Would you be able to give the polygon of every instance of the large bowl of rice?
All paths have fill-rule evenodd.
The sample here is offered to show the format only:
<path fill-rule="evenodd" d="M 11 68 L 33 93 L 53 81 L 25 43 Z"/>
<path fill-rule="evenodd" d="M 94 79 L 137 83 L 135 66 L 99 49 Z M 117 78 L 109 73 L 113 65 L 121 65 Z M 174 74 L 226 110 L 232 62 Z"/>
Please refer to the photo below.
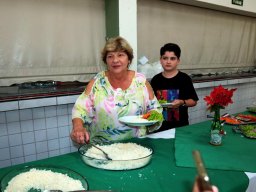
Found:
<path fill-rule="evenodd" d="M 54 189 L 55 190 L 60 190 L 64 192 L 68 191 L 83 190 L 87 190 L 89 186 L 87 181 L 85 177 L 74 171 L 65 167 L 48 165 L 35 165 L 31 166 L 26 166 L 18 168 L 15 168 L 11 171 L 6 174 L 1 180 L 1 189 L 0 191 L 5 192 L 25 192 L 32 191 L 36 192 Z"/>
<path fill-rule="evenodd" d="M 143 146 L 143 145 L 132 142 L 109 142 L 107 143 L 95 144 L 100 148 L 107 153 L 112 160 L 108 160 L 101 151 L 94 147 L 90 144 L 86 144 L 79 147 L 78 151 L 80 154 L 84 163 L 90 166 L 101 169 L 110 170 L 128 170 L 140 168 L 146 166 L 150 161 L 152 157 L 153 152 L 153 148 Z"/>

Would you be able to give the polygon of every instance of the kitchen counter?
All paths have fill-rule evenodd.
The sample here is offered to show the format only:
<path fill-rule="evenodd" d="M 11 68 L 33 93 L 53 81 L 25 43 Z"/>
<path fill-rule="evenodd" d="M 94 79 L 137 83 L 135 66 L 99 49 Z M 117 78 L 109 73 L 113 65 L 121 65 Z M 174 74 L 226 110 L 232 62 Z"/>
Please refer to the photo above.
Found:
<path fill-rule="evenodd" d="M 0 102 L 13 101 L 25 100 L 30 99 L 34 99 L 52 97 L 60 96 L 77 95 L 81 94 L 84 90 L 87 84 L 87 82 L 62 82 L 56 85 L 46 86 L 31 86 L 27 85 L 27 83 L 17 85 L 9 86 L 0 86 Z M 256 77 L 256 73 L 242 72 L 244 73 L 226 74 L 191 74 L 190 76 L 192 79 L 193 83 L 206 83 L 208 82 L 219 81 L 237 79 L 251 78 Z"/>
<path fill-rule="evenodd" d="M 237 79 L 249 78 L 256 77 L 256 72 L 247 72 L 231 73 L 227 73 L 223 72 L 225 73 L 217 73 L 199 74 L 189 74 L 189 75 L 192 79 L 193 83 L 203 82 L 218 81 L 226 80 Z"/>
<path fill-rule="evenodd" d="M 76 82 L 70 83 L 72 82 L 66 83 L 65 82 L 61 85 L 41 86 L 29 86 L 25 84 L 23 86 L 22 84 L 18 85 L 8 86 L 4 86 L 0 87 L 0 102 L 13 101 L 21 100 L 34 99 L 52 97 L 61 96 L 76 95 L 81 94 L 84 90 L 87 84 L 88 83 Z"/>
<path fill-rule="evenodd" d="M 3 87 L 0 87 L 0 111 L 5 111 L 18 110 L 39 107 L 44 107 L 56 105 L 69 104 L 74 104 L 77 98 L 84 90 L 88 82 L 55 82 L 51 81 L 49 82 L 35 82 Z M 211 88 L 220 84 L 224 86 L 234 86 L 236 87 L 240 85 L 245 86 L 249 84 L 253 85 L 256 81 L 256 73 L 242 73 L 223 76 L 225 75 L 211 74 L 198 74 L 190 75 L 192 79 L 195 88 L 197 92 L 205 88 Z"/>

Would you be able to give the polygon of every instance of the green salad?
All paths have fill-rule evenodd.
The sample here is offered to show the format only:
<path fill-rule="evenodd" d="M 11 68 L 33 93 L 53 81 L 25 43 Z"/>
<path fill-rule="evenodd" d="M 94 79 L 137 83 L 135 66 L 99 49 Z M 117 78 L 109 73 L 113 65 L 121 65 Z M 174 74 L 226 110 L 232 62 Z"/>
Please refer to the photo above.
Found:
<path fill-rule="evenodd" d="M 159 121 L 163 121 L 163 117 L 162 113 L 160 113 L 154 110 L 153 110 L 149 112 L 150 114 L 150 116 L 146 119 L 149 120 L 154 120 L 155 122 L 155 120 Z"/>
<path fill-rule="evenodd" d="M 239 127 L 244 135 L 247 137 L 252 138 L 256 138 L 256 125 L 240 125 Z"/>

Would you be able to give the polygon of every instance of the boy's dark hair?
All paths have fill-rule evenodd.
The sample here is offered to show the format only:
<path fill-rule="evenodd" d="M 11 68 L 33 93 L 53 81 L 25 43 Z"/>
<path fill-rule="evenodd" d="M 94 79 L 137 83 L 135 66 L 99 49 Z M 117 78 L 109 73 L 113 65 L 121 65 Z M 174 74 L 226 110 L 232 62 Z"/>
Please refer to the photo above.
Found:
<path fill-rule="evenodd" d="M 165 44 L 162 48 L 161 46 L 160 52 L 160 56 L 163 56 L 164 55 L 166 51 L 173 52 L 174 52 L 174 53 L 177 57 L 179 59 L 181 54 L 181 50 L 179 46 L 176 44 L 172 43 L 169 43 Z"/>

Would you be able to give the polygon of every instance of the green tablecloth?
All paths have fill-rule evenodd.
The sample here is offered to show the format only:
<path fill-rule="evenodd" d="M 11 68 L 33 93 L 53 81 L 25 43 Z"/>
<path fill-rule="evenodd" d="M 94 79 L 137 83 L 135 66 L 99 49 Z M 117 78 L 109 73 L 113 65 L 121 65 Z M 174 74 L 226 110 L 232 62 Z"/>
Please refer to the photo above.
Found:
<path fill-rule="evenodd" d="M 150 146 L 154 149 L 154 155 L 149 165 L 143 168 L 134 170 L 124 171 L 111 171 L 98 169 L 85 165 L 78 154 L 79 153 L 72 153 L 47 159 L 28 163 L 21 165 L 0 169 L 0 178 L 4 177 L 4 174 L 17 167 L 21 167 L 25 165 L 38 165 L 47 164 L 63 166 L 67 167 L 85 176 L 89 184 L 89 189 L 115 189 L 118 191 L 132 192 L 139 191 L 152 192 L 150 191 L 159 192 L 167 192 L 171 191 L 180 192 L 189 192 L 191 190 L 196 173 L 196 168 L 188 168 L 178 167 L 175 165 L 174 152 L 174 139 L 153 139 L 145 138 L 143 139 L 134 139 L 139 143 Z M 209 170 L 209 175 L 212 179 L 212 183 L 219 186 L 220 192 L 238 192 L 245 191 L 248 185 L 248 177 L 242 172 L 238 172 L 218 170 Z M 191 154 L 188 158 L 192 159 Z"/>
<path fill-rule="evenodd" d="M 177 166 L 186 167 L 194 167 L 195 165 L 194 161 L 190 158 L 193 150 L 196 149 L 200 151 L 206 167 L 212 169 L 233 170 L 251 172 L 256 172 L 256 139 L 248 139 L 240 134 L 232 132 L 232 126 L 227 125 L 223 126 L 227 133 L 223 138 L 223 142 L 221 146 L 214 146 L 209 144 L 210 136 L 209 129 L 210 129 L 211 122 L 209 121 L 204 122 L 188 126 L 176 129 L 175 136 L 175 157 Z"/>

